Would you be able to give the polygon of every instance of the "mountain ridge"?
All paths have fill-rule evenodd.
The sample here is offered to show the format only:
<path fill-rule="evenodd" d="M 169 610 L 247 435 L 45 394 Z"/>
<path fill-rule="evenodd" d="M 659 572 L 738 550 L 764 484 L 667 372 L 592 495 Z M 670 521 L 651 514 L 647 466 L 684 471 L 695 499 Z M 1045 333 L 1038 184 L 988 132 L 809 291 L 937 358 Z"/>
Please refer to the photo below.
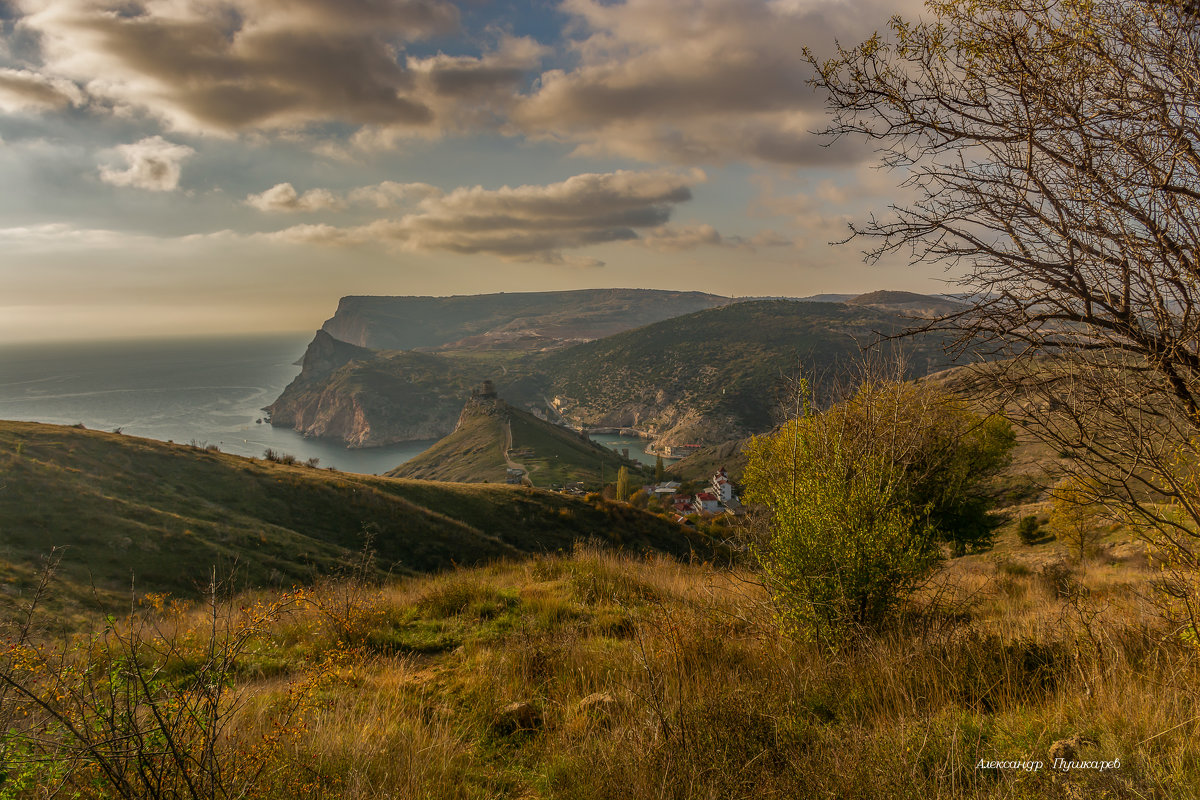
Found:
<path fill-rule="evenodd" d="M 864 345 L 907 329 L 913 317 L 869 301 L 941 302 L 932 297 L 870 293 L 858 304 L 778 299 L 735 302 L 680 315 L 598 339 L 559 348 L 522 353 L 510 351 L 365 351 L 372 355 L 360 359 L 361 351 L 340 351 L 354 356 L 328 374 L 306 368 L 269 408 L 272 424 L 294 427 L 306 435 L 339 438 L 353 446 L 369 446 L 416 439 L 435 439 L 452 433 L 469 388 L 488 378 L 495 381 L 500 397 L 517 407 L 541 410 L 575 428 L 634 428 L 666 444 L 714 444 L 768 429 L 785 399 L 788 381 L 802 374 L 811 378 L 857 359 Z M 927 335 L 906 342 L 914 377 L 952 365 L 935 337 Z"/>
<path fill-rule="evenodd" d="M 321 328 L 339 340 L 362 347 L 385 350 L 446 348 L 462 343 L 481 347 L 491 335 L 497 348 L 529 349 L 533 339 L 539 347 L 555 347 L 571 341 L 598 338 L 680 314 L 730 303 L 730 298 L 698 292 L 639 289 L 589 289 L 568 291 L 499 293 L 440 297 L 424 296 L 347 296 L 340 299 L 336 312 Z M 468 340 L 485 337 L 484 343 Z"/>

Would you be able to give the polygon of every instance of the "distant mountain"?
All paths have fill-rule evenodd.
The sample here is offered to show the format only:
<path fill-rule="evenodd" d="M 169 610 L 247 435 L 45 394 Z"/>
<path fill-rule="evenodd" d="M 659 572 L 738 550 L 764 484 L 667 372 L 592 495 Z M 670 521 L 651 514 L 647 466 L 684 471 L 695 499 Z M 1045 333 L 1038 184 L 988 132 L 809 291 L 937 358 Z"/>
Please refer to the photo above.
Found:
<path fill-rule="evenodd" d="M 848 294 L 826 293 L 797 298 L 774 298 L 777 299 L 793 299 L 804 302 L 833 302 L 840 303 L 845 302 L 855 297 L 855 294 Z"/>
<path fill-rule="evenodd" d="M 965 310 L 968 306 L 957 300 L 949 297 L 928 295 L 902 291 L 888 291 L 880 290 L 856 296 L 845 301 L 848 305 L 869 306 L 894 312 L 903 316 L 917 318 L 933 318 Z"/>
<path fill-rule="evenodd" d="M 69 590 L 48 599 L 53 606 L 68 609 L 129 602 L 129 590 L 195 595 L 207 582 L 212 566 L 244 586 L 290 585 L 336 569 L 355 559 L 369 533 L 379 568 L 409 573 L 571 547 L 576 540 L 620 538 L 626 546 L 687 554 L 693 546 L 673 523 L 626 507 L 612 508 L 522 487 L 453 485 L 375 477 L 264 461 L 129 436 L 33 423 L 0 421 L 0 595 L 26 596 L 44 556 L 57 547 L 62 558 L 60 574 Z"/>
<path fill-rule="evenodd" d="M 388 297 L 350 296 L 342 298 L 335 315 L 324 323 L 323 330 L 340 341 L 378 350 L 447 348 L 452 349 L 509 349 L 533 351 L 601 337 L 676 316 L 729 303 L 731 299 L 704 293 L 633 289 L 594 289 L 575 291 L 489 294 L 442 297 Z"/>
<path fill-rule="evenodd" d="M 568 347 L 535 352 L 459 348 L 434 352 L 368 350 L 350 345 L 338 347 L 328 332 L 318 333 L 301 374 L 269 408 L 272 424 L 290 426 L 308 435 L 342 439 L 353 446 L 372 446 L 407 440 L 440 438 L 454 431 L 463 397 L 484 378 L 495 381 L 500 397 L 518 408 L 541 410 L 572 427 L 635 428 L 667 444 L 713 444 L 769 429 L 789 400 L 789 381 L 798 376 L 826 379 L 861 359 L 862 347 L 912 326 L 912 305 L 939 303 L 939 298 L 897 293 L 873 293 L 848 304 L 792 300 L 741 301 L 706 309 Z M 925 335 L 892 346 L 906 351 L 913 377 L 952 365 L 936 337 Z"/>
<path fill-rule="evenodd" d="M 627 461 L 610 449 L 591 442 L 581 435 L 516 408 L 493 396 L 476 395 L 467 400 L 454 431 L 428 450 L 389 472 L 389 476 L 444 481 L 501 483 L 506 481 L 510 469 L 520 470 L 529 483 L 545 487 L 579 481 L 594 489 L 614 479 L 621 465 L 636 470 L 641 469 L 636 463 Z"/>
<path fill-rule="evenodd" d="M 834 377 L 861 359 L 862 348 L 907 327 L 908 321 L 891 312 L 865 305 L 778 300 L 737 303 L 680 317 L 549 354 L 537 361 L 546 381 L 542 389 L 556 411 L 572 424 L 590 427 L 632 427 L 670 444 L 711 444 L 767 430 L 787 412 L 797 377 L 820 380 Z M 936 337 L 922 336 L 903 342 L 912 377 L 952 365 Z"/>

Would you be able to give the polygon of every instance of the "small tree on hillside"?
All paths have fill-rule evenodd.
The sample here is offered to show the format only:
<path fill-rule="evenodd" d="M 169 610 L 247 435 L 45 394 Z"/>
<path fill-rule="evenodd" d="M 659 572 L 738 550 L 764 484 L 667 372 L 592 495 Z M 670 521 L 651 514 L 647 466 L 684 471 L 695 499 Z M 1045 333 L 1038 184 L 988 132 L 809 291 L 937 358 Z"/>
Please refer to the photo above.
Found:
<path fill-rule="evenodd" d="M 1081 478 L 1067 478 L 1053 491 L 1054 501 L 1050 516 L 1050 525 L 1056 537 L 1070 548 L 1082 566 L 1088 551 L 1101 541 L 1103 531 L 1096 525 L 1098 508 L 1095 485 Z"/>
<path fill-rule="evenodd" d="M 997 369 L 984 373 L 1026 428 L 1069 458 L 1061 463 L 1066 473 L 1084 476 L 1105 492 L 1105 506 L 1142 531 L 1177 577 L 1172 593 L 1192 621 L 1200 597 L 1200 350 L 1200 4 L 1187 0 L 929 0 L 923 22 L 893 20 L 889 30 L 822 62 L 809 56 L 833 117 L 830 135 L 864 137 L 876 143 L 885 165 L 897 168 L 909 192 L 903 201 L 852 228 L 870 244 L 868 258 L 895 253 L 961 270 L 969 307 L 926 326 L 956 331 L 962 344 L 991 343 L 996 354 L 1014 357 L 995 381 Z M 1190 621 L 1192 639 L 1200 642 L 1200 625 Z"/>
<path fill-rule="evenodd" d="M 654 477 L 655 482 L 659 484 L 663 483 L 665 480 L 665 469 L 663 460 L 660 454 L 656 458 Z"/>
<path fill-rule="evenodd" d="M 616 486 L 616 500 L 623 502 L 628 501 L 632 492 L 632 486 L 628 468 L 625 466 L 621 466 L 618 472 Z"/>

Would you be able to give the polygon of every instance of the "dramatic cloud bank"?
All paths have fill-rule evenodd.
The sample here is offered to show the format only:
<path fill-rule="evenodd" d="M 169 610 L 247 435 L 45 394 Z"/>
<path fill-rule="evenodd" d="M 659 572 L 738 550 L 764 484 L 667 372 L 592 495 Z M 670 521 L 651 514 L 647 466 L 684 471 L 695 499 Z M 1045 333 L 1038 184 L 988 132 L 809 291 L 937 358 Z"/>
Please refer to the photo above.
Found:
<path fill-rule="evenodd" d="M 125 160 L 126 168 L 122 170 L 105 166 L 100 169 L 101 180 L 116 186 L 140 188 L 151 191 L 172 191 L 178 188 L 182 170 L 182 162 L 194 154 L 195 150 L 189 146 L 170 143 L 158 135 L 130 144 L 118 146 L 115 150 Z"/>
<path fill-rule="evenodd" d="M 752 2 L 745 0 L 627 0 L 621 4 L 597 0 L 566 0 L 562 8 L 578 17 L 588 35 L 572 45 L 579 60 L 574 68 L 544 72 L 538 89 L 520 102 L 511 115 L 516 127 L 526 135 L 576 142 L 582 154 L 609 153 L 650 161 L 667 160 L 683 163 L 708 163 L 740 159 L 800 165 L 856 160 L 863 154 L 857 148 L 822 149 L 809 131 L 821 125 L 822 105 L 807 83 L 811 73 L 802 52 L 803 45 L 830 46 L 836 35 L 856 40 L 888 17 L 875 0 L 851 4 L 821 1 L 804 3 Z"/>
<path fill-rule="evenodd" d="M 278 184 L 263 192 L 248 195 L 245 201 L 247 205 L 267 213 L 288 213 L 299 212 L 310 213 L 329 210 L 342 210 L 352 205 L 381 209 L 387 209 L 407 205 L 425 198 L 442 195 L 441 190 L 429 184 L 421 183 L 402 183 L 391 181 L 385 181 L 375 185 L 355 188 L 344 194 L 323 188 L 310 189 L 301 194 L 288 182 Z"/>
<path fill-rule="evenodd" d="M 501 131 L 514 136 L 574 143 L 579 152 L 690 164 L 746 160 L 799 165 L 855 161 L 863 156 L 860 148 L 821 149 L 809 130 L 820 126 L 822 108 L 807 82 L 811 73 L 801 49 L 805 44 L 828 49 L 837 35 L 851 41 L 869 35 L 895 8 L 874 0 L 851 4 L 829 0 L 754 2 L 744 0 L 565 0 L 559 7 L 575 33 L 552 46 L 490 28 L 480 55 L 413 55 L 406 48 L 433 37 L 463 37 L 459 7 L 446 0 L 42 0 L 17 0 L 18 29 L 40 42 L 40 70 L 0 70 L 0 107 L 52 108 L 83 102 L 80 84 L 102 109 L 148 113 L 174 131 L 226 134 L 351 125 L 350 141 L 359 148 L 392 148 L 402 138 Z M 551 54 L 571 66 L 538 73 Z"/>
<path fill-rule="evenodd" d="M 83 82 L 92 95 L 116 106 L 148 112 L 178 131 L 229 133 L 255 129 L 279 129 L 332 121 L 388 128 L 440 131 L 486 117 L 487 93 L 511 94 L 525 72 L 535 67 L 542 48 L 526 40 L 502 36 L 496 49 L 478 57 L 404 59 L 403 44 L 457 31 L 459 19 L 458 7 L 444 0 L 151 0 L 132 3 L 114 0 L 19 0 L 20 29 L 38 36 L 47 73 Z"/>
<path fill-rule="evenodd" d="M 493 255 L 509 260 L 554 263 L 580 263 L 578 259 L 567 259 L 561 251 L 602 243 L 638 239 L 638 229 L 655 229 L 666 224 L 674 206 L 692 198 L 692 186 L 706 179 L 699 170 L 682 173 L 661 170 L 641 172 L 623 171 L 600 174 L 581 174 L 555 184 L 508 187 L 492 190 L 481 187 L 458 188 L 448 194 L 430 194 L 418 203 L 415 211 L 396 219 L 382 219 L 363 226 L 344 228 L 328 225 L 300 225 L 269 235 L 273 238 L 310 243 L 331 244 L 396 243 L 410 250 Z"/>

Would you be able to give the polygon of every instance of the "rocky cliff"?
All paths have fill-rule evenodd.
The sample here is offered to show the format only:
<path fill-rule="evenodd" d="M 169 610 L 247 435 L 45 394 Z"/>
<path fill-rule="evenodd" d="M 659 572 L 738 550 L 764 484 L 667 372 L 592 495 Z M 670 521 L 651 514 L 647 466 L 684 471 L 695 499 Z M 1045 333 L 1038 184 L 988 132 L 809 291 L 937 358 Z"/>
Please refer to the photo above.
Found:
<path fill-rule="evenodd" d="M 485 367 L 475 368 L 432 355 L 420 353 L 380 353 L 339 341 L 323 330 L 316 334 L 303 359 L 301 373 L 267 409 L 272 425 L 292 428 L 307 436 L 342 440 L 350 447 L 381 446 L 405 441 L 437 439 L 452 431 L 459 413 L 463 390 L 487 376 Z"/>

